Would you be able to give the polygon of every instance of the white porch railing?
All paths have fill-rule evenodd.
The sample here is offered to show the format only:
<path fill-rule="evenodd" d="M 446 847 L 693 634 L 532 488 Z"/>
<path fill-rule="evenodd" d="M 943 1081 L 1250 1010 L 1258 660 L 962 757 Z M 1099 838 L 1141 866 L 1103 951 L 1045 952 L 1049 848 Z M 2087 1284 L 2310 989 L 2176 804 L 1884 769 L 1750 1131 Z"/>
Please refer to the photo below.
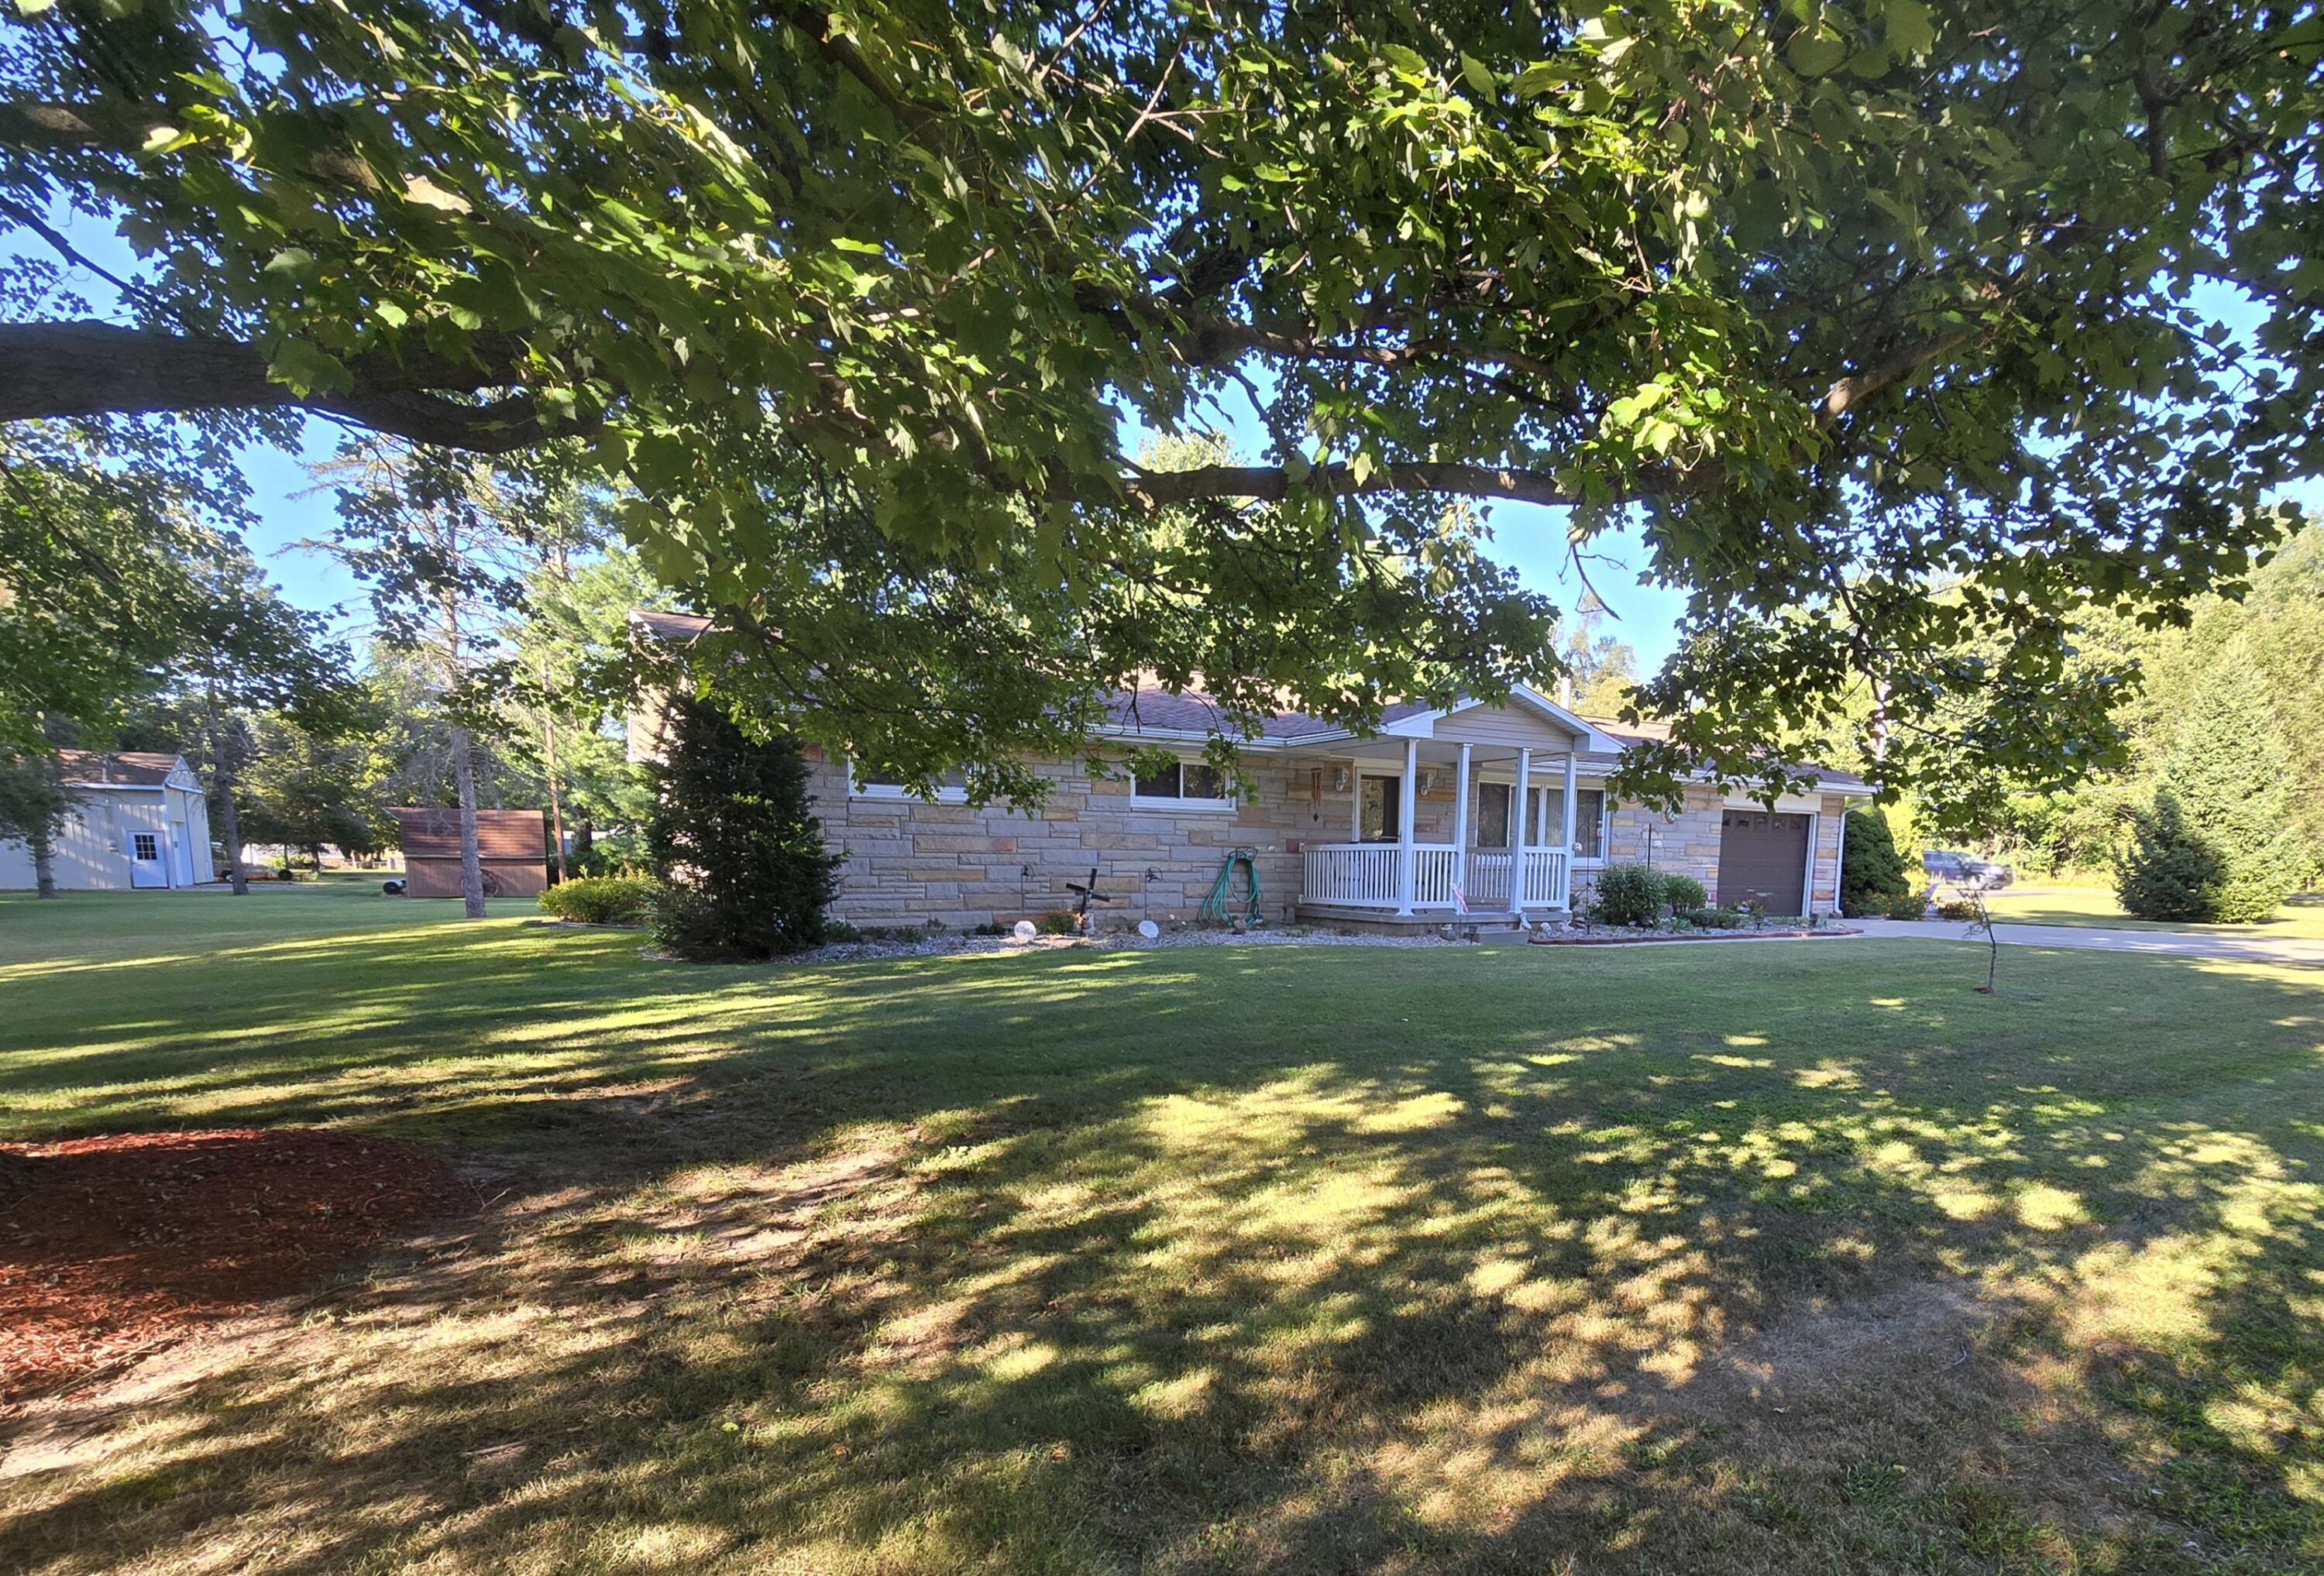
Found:
<path fill-rule="evenodd" d="M 1400 907 L 1400 846 L 1382 843 L 1310 844 L 1305 847 L 1302 901 L 1393 908 Z"/>
<path fill-rule="evenodd" d="M 1568 906 L 1566 854 L 1561 850 L 1534 849 L 1526 853 L 1526 866 L 1522 906 L 1526 908 L 1544 907 L 1561 908 Z"/>
<path fill-rule="evenodd" d="M 1301 900 L 1307 903 L 1397 909 L 1401 908 L 1402 849 L 1396 843 L 1306 844 Z M 1455 884 L 1462 886 L 1470 911 L 1509 911 L 1515 854 L 1475 852 L 1468 857 L 1464 882 L 1461 851 L 1449 844 L 1416 844 L 1414 848 L 1414 908 L 1435 909 L 1455 908 Z M 1566 857 L 1562 850 L 1526 850 L 1522 907 L 1529 908 L 1563 908 L 1568 903 Z"/>

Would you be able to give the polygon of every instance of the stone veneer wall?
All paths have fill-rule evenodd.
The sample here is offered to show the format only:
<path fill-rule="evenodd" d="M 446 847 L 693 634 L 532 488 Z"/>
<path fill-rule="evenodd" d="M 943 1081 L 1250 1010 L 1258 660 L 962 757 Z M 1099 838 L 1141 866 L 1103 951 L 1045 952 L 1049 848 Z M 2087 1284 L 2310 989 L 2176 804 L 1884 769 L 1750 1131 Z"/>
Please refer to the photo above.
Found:
<path fill-rule="evenodd" d="M 1083 881 L 1097 867 L 1097 890 L 1114 901 L 1093 908 L 1102 929 L 1194 919 L 1230 851 L 1241 846 L 1255 851 L 1267 919 L 1287 921 L 1298 902 L 1305 843 L 1352 842 L 1353 791 L 1332 792 L 1333 768 L 1351 760 L 1247 759 L 1258 796 L 1231 811 L 1133 807 L 1127 779 L 1089 778 L 1078 762 L 1046 761 L 1040 767 L 1056 784 L 1044 807 L 1032 816 L 999 805 L 986 807 L 852 797 L 845 772 L 810 747 L 814 808 L 831 846 L 846 853 L 834 915 L 859 925 L 915 925 L 933 918 L 954 927 L 1010 923 L 1074 905 L 1067 884 Z M 1651 828 L 1652 862 L 1660 869 L 1693 874 L 1715 893 L 1723 805 L 1718 793 L 1698 788 L 1674 819 L 1618 807 L 1611 818 L 1609 858 L 1616 862 L 1646 859 Z M 1812 906 L 1832 910 L 1842 800 L 1825 795 L 1818 826 Z M 1422 842 L 1449 842 L 1455 815 L 1451 795 L 1416 802 L 1416 836 Z M 1577 899 L 1585 900 L 1592 871 L 1577 871 Z"/>
<path fill-rule="evenodd" d="M 1113 901 L 1092 908 L 1102 929 L 1194 918 L 1231 850 L 1252 849 L 1260 876 L 1264 915 L 1271 923 L 1288 920 L 1298 900 L 1304 843 L 1352 841 L 1353 792 L 1331 792 L 1332 767 L 1348 761 L 1246 758 L 1258 797 L 1228 811 L 1133 807 L 1128 779 L 1088 777 L 1078 762 L 1038 762 L 1056 785 L 1044 806 L 1031 816 L 1009 808 L 853 797 L 844 770 L 810 748 L 812 806 L 832 847 L 846 852 L 834 914 L 857 925 L 916 925 L 932 918 L 956 928 L 1010 922 L 1074 906 L 1068 884 L 1084 881 L 1096 866 L 1096 890 Z M 1453 807 L 1448 792 L 1441 801 L 1424 798 L 1416 805 L 1416 836 L 1449 839 Z M 1316 767 L 1323 768 L 1321 799 L 1314 795 Z"/>

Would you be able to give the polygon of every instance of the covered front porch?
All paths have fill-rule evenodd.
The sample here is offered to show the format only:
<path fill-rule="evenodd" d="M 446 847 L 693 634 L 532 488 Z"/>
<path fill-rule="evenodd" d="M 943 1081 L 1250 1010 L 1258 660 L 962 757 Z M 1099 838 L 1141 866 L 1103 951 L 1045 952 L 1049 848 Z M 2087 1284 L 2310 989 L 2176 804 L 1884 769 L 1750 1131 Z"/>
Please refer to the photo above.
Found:
<path fill-rule="evenodd" d="M 1383 923 L 1397 929 L 1446 922 L 1516 925 L 1563 917 L 1571 908 L 1581 791 L 1579 759 L 1592 747 L 1592 732 L 1585 722 L 1529 694 L 1503 707 L 1471 706 L 1412 717 L 1392 725 L 1387 735 L 1334 748 L 1331 770 L 1351 772 L 1346 840 L 1302 839 L 1298 917 L 1310 923 Z"/>

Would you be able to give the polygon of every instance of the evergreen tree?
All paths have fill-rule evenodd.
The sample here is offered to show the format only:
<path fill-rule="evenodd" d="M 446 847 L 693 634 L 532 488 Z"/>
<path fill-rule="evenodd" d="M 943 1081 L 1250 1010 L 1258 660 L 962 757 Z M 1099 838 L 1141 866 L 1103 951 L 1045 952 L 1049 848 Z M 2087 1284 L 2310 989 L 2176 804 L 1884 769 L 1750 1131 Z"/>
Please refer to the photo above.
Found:
<path fill-rule="evenodd" d="M 688 696 L 674 702 L 664 737 L 668 758 L 656 773 L 658 793 L 648 836 L 650 857 L 665 888 L 656 926 L 660 944 L 678 955 L 700 959 L 767 957 L 814 946 L 825 935 L 825 911 L 835 892 L 838 858 L 828 853 L 809 807 L 807 769 L 797 742 L 787 735 L 753 742 L 714 702 Z"/>
<path fill-rule="evenodd" d="M 2118 860 L 2116 875 L 2116 894 L 2126 911 L 2140 918 L 2161 920 L 2207 919 L 2213 917 L 2224 864 L 2216 848 L 2189 825 L 2174 794 L 2165 788 L 2158 792 L 2152 809 L 2135 816 L 2132 840 Z"/>
<path fill-rule="evenodd" d="M 1908 874 L 1885 816 L 1877 808 L 1850 812 L 1844 820 L 1840 907 L 1844 917 L 1856 917 L 1886 914 L 1893 899 L 1904 897 L 1912 890 Z"/>
<path fill-rule="evenodd" d="M 2144 914 L 2130 899 L 2149 902 L 2181 889 L 2203 866 L 2192 845 L 2208 849 L 2217 866 L 2207 883 L 2196 886 L 2201 912 L 2175 916 L 2244 924 L 2268 917 L 2296 884 L 2308 863 L 2292 823 L 2292 787 L 2287 756 L 2276 733 L 2264 685 L 2244 641 L 2227 646 L 2197 691 L 2161 775 L 2154 814 L 2143 823 L 2126 872 L 2132 876 L 2123 891 L 2126 906 Z"/>

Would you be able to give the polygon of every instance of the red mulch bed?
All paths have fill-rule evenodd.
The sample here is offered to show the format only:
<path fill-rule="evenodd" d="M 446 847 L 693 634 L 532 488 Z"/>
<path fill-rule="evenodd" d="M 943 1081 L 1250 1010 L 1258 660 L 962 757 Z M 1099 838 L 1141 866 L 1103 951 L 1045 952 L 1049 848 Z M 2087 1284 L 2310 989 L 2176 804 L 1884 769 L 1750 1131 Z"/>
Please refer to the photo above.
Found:
<path fill-rule="evenodd" d="M 358 1259 L 382 1238 L 413 1220 L 474 1210 L 475 1196 L 445 1165 L 402 1144 L 314 1129 L 241 1129 L 105 1136 L 41 1144 L 0 1144 L 0 1405 L 68 1387 L 78 1378 L 176 1340 L 192 1329 L 301 1288 L 330 1267 Z"/>

